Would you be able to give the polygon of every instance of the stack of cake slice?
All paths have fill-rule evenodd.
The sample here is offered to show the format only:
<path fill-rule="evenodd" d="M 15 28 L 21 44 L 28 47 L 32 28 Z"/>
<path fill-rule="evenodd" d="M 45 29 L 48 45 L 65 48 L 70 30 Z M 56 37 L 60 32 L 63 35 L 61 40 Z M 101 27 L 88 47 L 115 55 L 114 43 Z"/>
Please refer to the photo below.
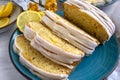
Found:
<path fill-rule="evenodd" d="M 29 22 L 25 27 L 24 31 L 24 35 L 26 38 L 27 39 L 30 41 L 31 41 L 31 46 L 38 50 L 39 51 L 45 56 L 51 60 L 59 64 L 63 65 L 67 67 L 72 68 L 74 67 L 74 62 L 79 61 L 81 60 L 84 55 L 84 53 L 80 50 L 69 43 L 61 38 L 52 33 L 52 31 L 50 29 L 38 22 Z"/>
<path fill-rule="evenodd" d="M 72 70 L 73 69 L 70 69 L 61 65 L 60 65 L 56 63 L 55 63 L 44 56 L 30 45 L 30 41 L 27 40 L 24 36 L 25 35 L 20 35 L 16 37 L 14 43 L 14 51 L 15 49 L 16 53 L 20 53 L 18 55 L 21 57 L 19 58 L 21 63 L 32 72 L 32 73 L 45 80 L 58 80 L 67 79 L 68 76 Z"/>
<path fill-rule="evenodd" d="M 106 41 L 111 37 L 115 30 L 115 27 L 111 20 L 107 17 L 107 15 L 100 10 L 89 4 L 83 1 L 75 0 L 67 0 L 64 4 L 64 9 L 65 17 L 69 20 L 75 24 L 71 23 L 65 19 L 61 18 L 61 17 L 54 13 L 49 11 L 45 11 L 45 15 L 42 18 L 41 22 L 30 22 L 26 24 L 23 34 L 25 35 L 20 35 L 15 38 L 14 45 L 14 50 L 18 53 L 19 53 L 20 58 L 20 62 L 26 67 L 34 74 L 45 80 L 65 80 L 67 79 L 69 75 L 79 63 L 86 54 L 91 54 L 100 43 L 104 43 Z"/>

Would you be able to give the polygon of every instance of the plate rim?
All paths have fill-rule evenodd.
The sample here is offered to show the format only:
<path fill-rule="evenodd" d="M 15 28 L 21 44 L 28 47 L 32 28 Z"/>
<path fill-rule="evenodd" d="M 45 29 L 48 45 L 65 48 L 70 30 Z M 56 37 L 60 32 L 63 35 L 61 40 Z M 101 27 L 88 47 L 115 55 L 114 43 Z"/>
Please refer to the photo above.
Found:
<path fill-rule="evenodd" d="M 9 45 L 8 45 L 9 56 L 10 56 L 10 59 L 13 65 L 18 72 L 27 79 L 29 80 L 30 79 L 31 80 L 31 78 L 28 75 L 24 74 L 22 71 L 19 70 L 19 69 L 14 62 L 11 55 L 11 50 L 10 50 L 10 46 L 14 33 L 18 30 L 19 31 L 19 29 L 17 28 L 13 32 L 10 38 Z M 109 77 L 112 73 L 117 67 L 119 62 L 120 50 L 119 51 L 120 47 L 118 46 L 118 58 L 117 58 L 117 61 L 115 63 L 114 67 L 108 72 L 108 74 L 105 75 L 104 76 L 103 78 L 101 77 L 101 80 L 106 80 L 107 77 Z M 119 45 L 119 42 L 118 42 L 117 38 L 115 38 L 115 39 L 118 45 Z M 32 73 L 34 75 L 34 74 Z M 116 36 L 115 36 L 116 37 Z"/>

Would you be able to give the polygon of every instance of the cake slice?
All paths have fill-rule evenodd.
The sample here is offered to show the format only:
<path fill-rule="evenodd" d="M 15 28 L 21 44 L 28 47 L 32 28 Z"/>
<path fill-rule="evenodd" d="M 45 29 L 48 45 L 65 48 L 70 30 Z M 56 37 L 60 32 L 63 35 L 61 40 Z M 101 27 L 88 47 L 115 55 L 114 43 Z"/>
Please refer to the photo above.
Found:
<path fill-rule="evenodd" d="M 70 69 L 61 65 L 60 65 L 56 63 L 55 63 L 44 56 L 39 52 L 32 47 L 31 48 L 30 42 L 31 41 L 29 41 L 22 35 L 18 35 L 15 39 L 14 43 L 14 47 L 13 45 L 15 51 L 18 53 L 20 62 L 34 74 L 41 78 L 45 80 L 58 80 L 67 79 L 68 76 L 72 70 L 73 69 Z"/>
<path fill-rule="evenodd" d="M 84 52 L 83 52 L 66 41 L 59 37 L 53 34 L 51 30 L 45 26 L 38 22 L 29 22 L 25 27 L 24 31 L 24 35 L 26 38 L 27 39 L 30 41 L 31 41 L 31 46 L 38 50 L 39 51 L 45 56 L 51 60 L 57 63 L 65 66 L 69 68 L 74 68 L 74 65 L 80 61 L 81 61 L 81 60 L 84 56 Z"/>
<path fill-rule="evenodd" d="M 108 40 L 109 40 L 109 39 L 113 34 L 115 30 L 115 26 L 108 16 L 102 11 L 96 7 L 92 5 L 87 2 L 79 0 L 69 0 L 65 1 L 63 5 L 64 5 L 64 14 L 65 18 L 66 18 L 73 23 L 77 25 L 77 26 L 85 31 L 97 39 L 102 43 L 103 43 Z"/>
<path fill-rule="evenodd" d="M 45 26 L 52 30 L 53 33 L 58 36 L 69 42 L 69 43 L 73 45 L 87 54 L 91 54 L 95 49 L 98 45 L 99 43 L 99 41 L 94 38 L 87 33 L 80 29 L 76 26 L 71 23 L 58 15 L 53 12 L 49 11 L 45 11 L 45 15 L 42 17 L 41 22 L 43 25 L 47 25 Z"/>

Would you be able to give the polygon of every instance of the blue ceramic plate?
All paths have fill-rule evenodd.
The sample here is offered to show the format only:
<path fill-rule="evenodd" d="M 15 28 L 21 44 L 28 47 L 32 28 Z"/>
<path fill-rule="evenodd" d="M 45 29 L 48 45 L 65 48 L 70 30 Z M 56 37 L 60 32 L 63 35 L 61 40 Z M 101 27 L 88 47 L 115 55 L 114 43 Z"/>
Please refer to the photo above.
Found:
<path fill-rule="evenodd" d="M 89 56 L 84 58 L 82 61 L 70 75 L 69 78 L 69 80 L 100 80 L 106 77 L 114 70 L 117 65 L 119 53 L 118 50 L 118 45 L 116 39 L 115 35 L 114 37 L 113 35 L 110 40 L 103 45 L 101 45 L 98 47 L 96 49 L 93 53 L 93 54 Z M 38 80 L 41 78 L 39 78 L 33 74 L 19 62 L 19 56 L 14 52 L 13 48 L 13 44 L 14 40 L 17 35 L 21 34 L 18 29 L 16 29 L 13 34 L 10 41 L 9 46 L 9 51 L 11 59 L 14 65 L 17 69 L 20 72 L 28 78 L 34 80 Z"/>
<path fill-rule="evenodd" d="M 103 5 L 96 5 L 96 7 L 100 8 L 105 7 L 109 5 L 114 3 L 114 2 L 118 0 L 113 0 L 110 2 L 108 2 Z M 65 0 L 59 0 L 62 2 L 67 1 Z"/>

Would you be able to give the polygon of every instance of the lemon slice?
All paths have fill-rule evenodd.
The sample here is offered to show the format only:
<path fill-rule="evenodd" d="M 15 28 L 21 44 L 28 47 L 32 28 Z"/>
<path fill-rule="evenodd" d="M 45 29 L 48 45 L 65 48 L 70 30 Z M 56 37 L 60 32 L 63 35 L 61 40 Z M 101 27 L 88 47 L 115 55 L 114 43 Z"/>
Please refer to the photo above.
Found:
<path fill-rule="evenodd" d="M 22 33 L 24 30 L 25 24 L 31 21 L 33 21 L 40 22 L 41 18 L 41 16 L 38 12 L 29 10 L 28 11 L 22 12 L 17 18 L 17 26 Z"/>
<path fill-rule="evenodd" d="M 4 10 L 5 6 L 6 5 L 1 5 L 0 8 L 0 13 Z"/>
<path fill-rule="evenodd" d="M 0 18 L 2 16 L 3 12 L 4 8 L 5 10 L 5 5 L 1 5 L 0 8 Z"/>
<path fill-rule="evenodd" d="M 3 18 L 1 19 L 0 20 L 0 28 L 2 28 L 9 24 L 10 20 L 9 18 Z"/>
<path fill-rule="evenodd" d="M 4 18 L 2 17 L 8 17 L 11 13 L 13 9 L 13 5 L 12 2 L 8 2 L 3 11 L 1 11 L 0 16 L 0 17 Z"/>

